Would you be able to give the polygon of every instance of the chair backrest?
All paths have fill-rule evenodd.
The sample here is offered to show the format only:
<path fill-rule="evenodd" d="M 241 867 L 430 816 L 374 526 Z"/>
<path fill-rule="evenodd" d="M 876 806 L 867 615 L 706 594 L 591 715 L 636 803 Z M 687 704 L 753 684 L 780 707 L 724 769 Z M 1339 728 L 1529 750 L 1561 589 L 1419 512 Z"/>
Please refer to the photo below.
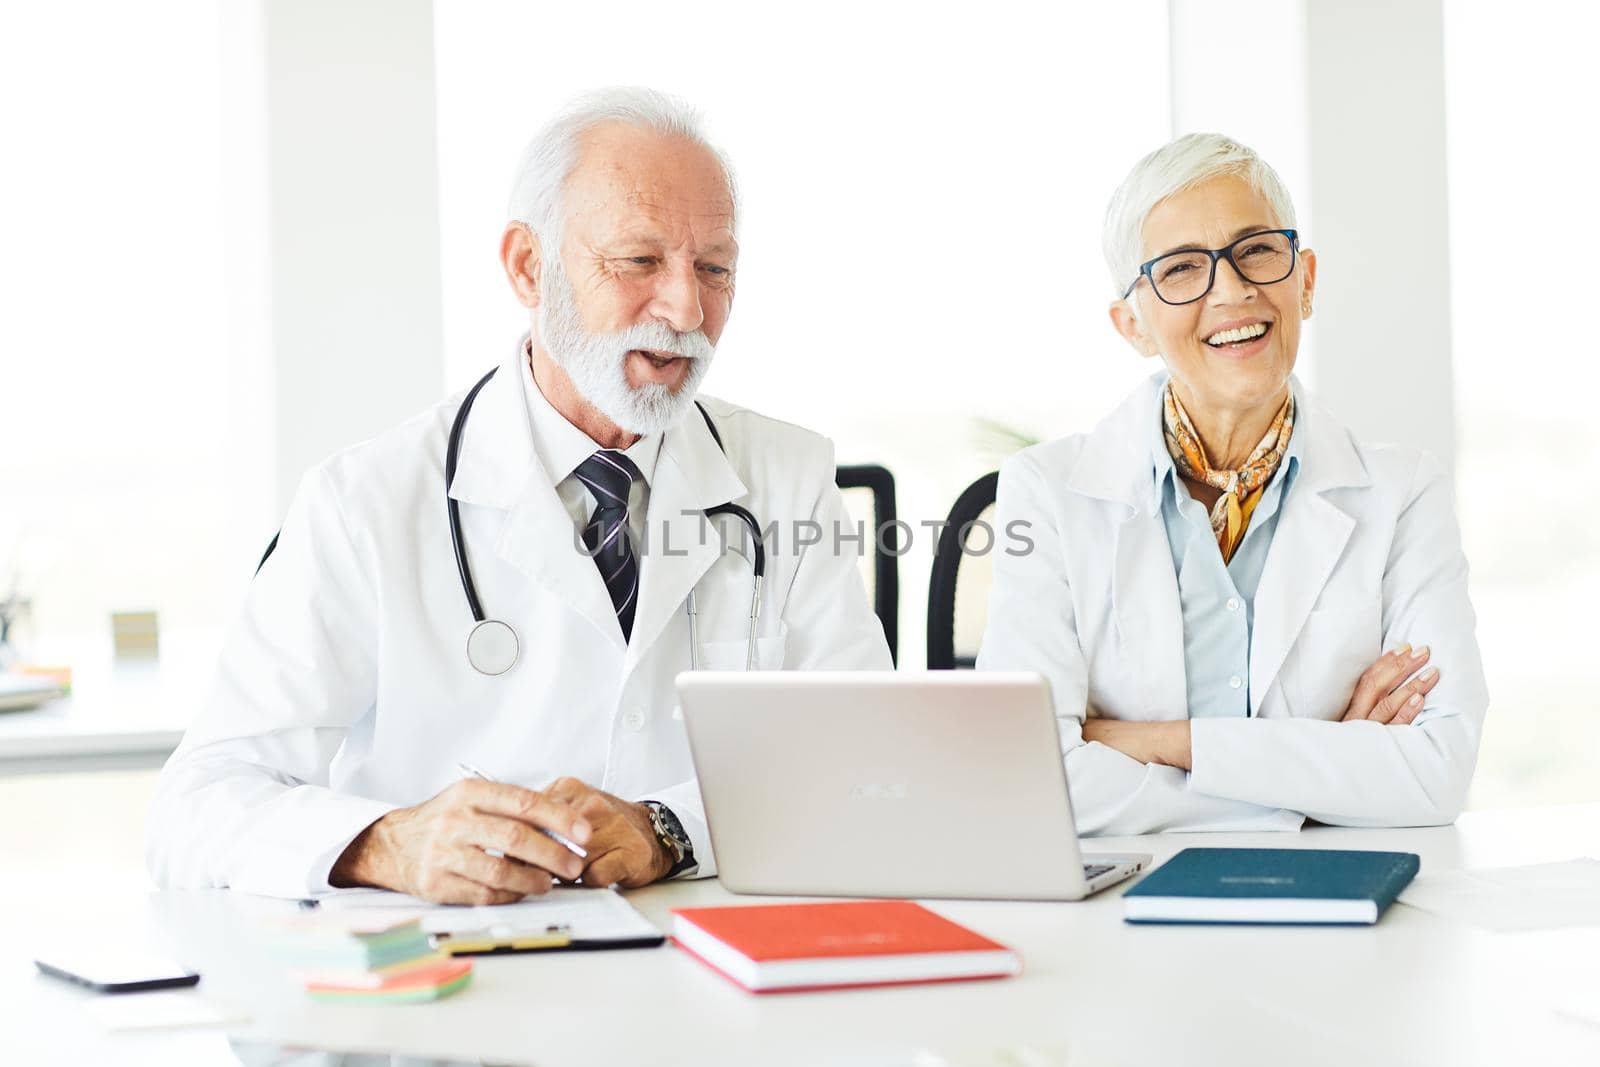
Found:
<path fill-rule="evenodd" d="M 258 562 L 254 573 L 258 574 L 261 569 L 274 552 L 278 544 L 281 529 L 274 532 L 270 541 Z"/>
<path fill-rule="evenodd" d="M 836 468 L 836 483 L 841 490 L 868 490 L 872 496 L 872 520 L 866 531 L 867 542 L 871 547 L 872 566 L 869 585 L 875 612 L 879 617 L 892 659 L 898 663 L 898 559 L 900 551 L 895 485 L 892 473 L 880 464 L 842 465 Z"/>
<path fill-rule="evenodd" d="M 941 531 L 930 576 L 927 630 L 927 668 L 932 669 L 972 668 L 976 654 L 957 656 L 955 648 L 958 575 L 963 561 L 969 536 L 983 513 L 995 503 L 999 472 L 991 472 L 976 480 L 962 492 L 949 513 L 947 524 Z M 994 548 L 991 536 L 988 548 Z"/>

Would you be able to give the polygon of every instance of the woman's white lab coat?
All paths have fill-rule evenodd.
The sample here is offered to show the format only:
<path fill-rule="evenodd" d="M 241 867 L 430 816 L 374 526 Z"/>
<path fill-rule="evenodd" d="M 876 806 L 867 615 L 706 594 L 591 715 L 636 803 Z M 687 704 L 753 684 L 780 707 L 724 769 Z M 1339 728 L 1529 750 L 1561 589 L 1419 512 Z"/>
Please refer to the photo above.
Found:
<path fill-rule="evenodd" d="M 1143 763 L 1081 736 L 1085 714 L 1145 721 L 1187 719 L 1184 644 L 1178 589 L 1150 458 L 1164 374 L 1157 374 L 1093 431 L 1029 448 L 1009 460 L 1001 470 L 995 529 L 1025 519 L 1033 551 L 1015 556 L 998 549 L 980 669 L 1041 671 L 1052 685 L 1076 818 L 1084 833 L 1129 834 L 1165 830 L 1296 829 L 1304 817 L 1349 826 L 1448 824 L 1459 814 L 1471 775 L 1488 701 L 1448 473 L 1438 462 L 1411 448 L 1362 445 L 1295 383 L 1303 465 L 1286 498 L 1256 597 L 1249 666 L 1250 716 L 1192 720 L 1192 771 Z M 1359 675 L 1385 651 L 1405 642 L 1429 646 L 1442 678 L 1412 726 L 1339 721 Z"/>
<path fill-rule="evenodd" d="M 808 431 L 705 398 L 728 452 L 724 456 L 694 409 L 664 435 L 646 510 L 651 537 L 667 528 L 667 540 L 641 557 L 641 586 L 631 642 L 625 645 L 597 568 L 575 545 L 574 524 L 536 457 L 519 375 L 527 373 L 520 352 L 507 361 L 474 402 L 451 495 L 460 501 L 464 538 L 484 611 L 515 626 L 522 658 L 504 676 L 486 677 L 471 669 L 464 648 L 471 621 L 453 557 L 446 519 L 443 458 L 458 395 L 371 441 L 336 455 L 306 476 L 285 521 L 277 548 L 255 579 L 225 647 L 213 691 L 162 775 L 148 830 L 148 859 L 154 877 L 167 886 L 225 886 L 290 896 L 326 889 L 329 868 L 356 833 L 392 808 L 426 800 L 460 777 L 463 760 L 504 781 L 538 787 L 567 774 L 630 800 L 658 798 L 680 815 L 706 875 L 716 869 L 674 689 L 674 677 L 689 666 L 685 595 L 697 587 L 704 667 L 744 668 L 752 575 L 738 520 L 727 517 L 728 551 L 702 526 L 701 509 L 732 500 L 748 508 L 770 531 L 758 657 L 762 668 L 888 669 L 891 664 L 881 626 L 867 604 L 854 543 L 835 553 L 831 530 L 846 523 L 830 442 Z M 800 548 L 795 522 L 820 523 L 823 543 Z"/>

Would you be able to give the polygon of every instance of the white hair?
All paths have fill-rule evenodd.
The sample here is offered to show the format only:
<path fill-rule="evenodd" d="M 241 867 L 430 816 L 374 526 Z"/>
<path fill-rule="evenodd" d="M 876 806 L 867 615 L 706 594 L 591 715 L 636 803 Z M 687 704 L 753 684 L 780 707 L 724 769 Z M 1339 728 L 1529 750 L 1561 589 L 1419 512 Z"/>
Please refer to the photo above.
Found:
<path fill-rule="evenodd" d="M 699 113 L 684 100 L 649 88 L 619 86 L 595 90 L 570 100 L 560 113 L 536 133 L 524 150 L 512 187 L 508 207 L 509 219 L 525 223 L 549 249 L 560 244 L 563 229 L 565 185 L 577 163 L 582 135 L 600 124 L 616 122 L 661 134 L 683 138 L 707 150 L 716 158 L 724 174 L 737 219 L 737 194 L 732 169 L 725 155 L 705 138 Z"/>
<path fill-rule="evenodd" d="M 1244 178 L 1271 206 L 1277 226 L 1295 228 L 1295 212 L 1290 194 L 1278 174 L 1252 149 L 1219 133 L 1192 133 L 1172 141 L 1141 159 L 1114 192 L 1106 213 L 1103 232 L 1103 250 L 1117 297 L 1121 297 L 1131 283 L 1136 280 L 1142 258 L 1142 231 L 1146 218 L 1157 205 L 1174 195 L 1219 175 L 1234 174 Z"/>

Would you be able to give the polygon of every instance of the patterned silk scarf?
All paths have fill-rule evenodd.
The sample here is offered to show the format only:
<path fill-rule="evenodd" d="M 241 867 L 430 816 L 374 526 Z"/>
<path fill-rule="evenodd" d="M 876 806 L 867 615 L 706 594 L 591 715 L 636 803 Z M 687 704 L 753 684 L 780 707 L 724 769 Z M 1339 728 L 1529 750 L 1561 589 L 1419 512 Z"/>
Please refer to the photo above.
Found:
<path fill-rule="evenodd" d="M 1203 444 L 1169 383 L 1164 393 L 1164 440 L 1177 469 L 1186 478 L 1204 483 L 1222 491 L 1222 495 L 1210 512 L 1210 521 L 1225 563 L 1230 561 L 1245 533 L 1251 517 L 1268 483 L 1282 461 L 1293 431 L 1294 417 L 1294 399 L 1291 393 L 1261 441 L 1239 470 L 1216 470 L 1210 466 Z"/>

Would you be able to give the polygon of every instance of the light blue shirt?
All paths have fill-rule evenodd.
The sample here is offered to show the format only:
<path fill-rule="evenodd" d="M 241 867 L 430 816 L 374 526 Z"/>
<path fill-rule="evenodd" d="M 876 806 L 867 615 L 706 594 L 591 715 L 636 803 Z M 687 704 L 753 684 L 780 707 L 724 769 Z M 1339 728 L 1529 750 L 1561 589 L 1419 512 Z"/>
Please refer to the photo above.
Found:
<path fill-rule="evenodd" d="M 1155 425 L 1153 461 L 1163 519 L 1177 579 L 1183 622 L 1185 668 L 1189 717 L 1222 716 L 1248 717 L 1250 706 L 1249 671 L 1255 597 L 1285 495 L 1290 491 L 1298 471 L 1301 432 L 1294 432 L 1284 459 L 1268 484 L 1232 560 L 1225 565 L 1204 505 L 1191 496 L 1164 444 L 1162 418 L 1158 410 Z"/>

